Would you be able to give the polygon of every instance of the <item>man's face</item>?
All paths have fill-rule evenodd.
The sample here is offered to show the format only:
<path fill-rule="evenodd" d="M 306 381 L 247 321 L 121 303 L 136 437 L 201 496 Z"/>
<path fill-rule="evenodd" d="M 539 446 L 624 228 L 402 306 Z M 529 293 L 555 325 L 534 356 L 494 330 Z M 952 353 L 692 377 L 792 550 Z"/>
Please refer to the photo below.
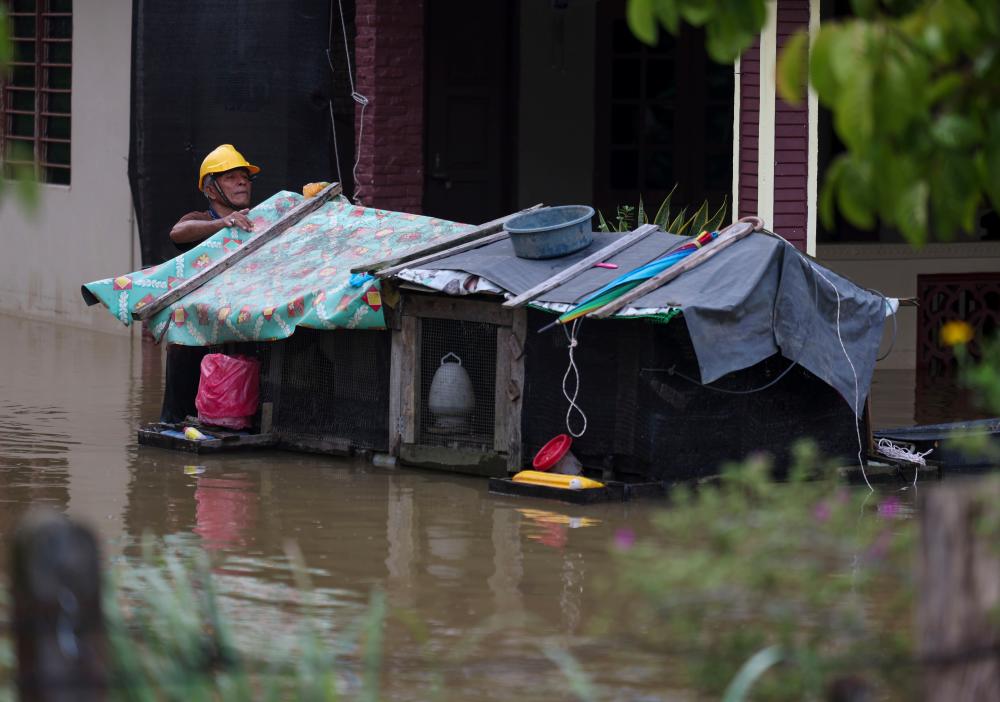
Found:
<path fill-rule="evenodd" d="M 237 209 L 243 209 L 249 207 L 251 196 L 251 184 L 247 170 L 243 168 L 236 168 L 215 176 L 215 181 L 233 206 Z"/>

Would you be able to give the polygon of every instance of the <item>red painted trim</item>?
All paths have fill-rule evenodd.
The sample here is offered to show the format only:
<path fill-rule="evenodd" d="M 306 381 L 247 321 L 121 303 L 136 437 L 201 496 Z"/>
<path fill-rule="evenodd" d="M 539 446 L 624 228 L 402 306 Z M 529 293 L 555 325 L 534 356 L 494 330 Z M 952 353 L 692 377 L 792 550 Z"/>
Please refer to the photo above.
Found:
<path fill-rule="evenodd" d="M 738 215 L 743 216 L 756 214 L 758 184 L 757 180 L 759 111 L 760 90 L 759 85 L 760 61 L 759 37 L 741 58 L 739 79 L 740 83 L 739 130 Z"/>
<path fill-rule="evenodd" d="M 790 105 L 776 95 L 775 104 L 775 159 L 774 226 L 779 233 L 802 250 L 806 248 L 808 217 L 808 110 L 806 101 L 799 105 Z M 808 30 L 809 14 L 809 0 L 777 0 L 777 46 L 779 55 L 787 41 L 800 29 Z"/>

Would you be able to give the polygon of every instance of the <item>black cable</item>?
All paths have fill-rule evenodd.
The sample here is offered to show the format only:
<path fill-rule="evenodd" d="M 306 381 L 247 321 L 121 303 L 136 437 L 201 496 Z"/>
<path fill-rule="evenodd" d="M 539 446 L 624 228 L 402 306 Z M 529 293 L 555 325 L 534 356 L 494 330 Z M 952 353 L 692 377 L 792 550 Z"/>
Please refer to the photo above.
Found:
<path fill-rule="evenodd" d="M 639 372 L 665 372 L 669 375 L 675 375 L 695 385 L 717 392 L 725 394 L 742 395 L 751 394 L 765 390 L 771 387 L 781 380 L 792 368 L 798 365 L 796 361 L 792 361 L 789 366 L 785 369 L 774 379 L 768 383 L 760 387 L 747 390 L 730 390 L 711 386 L 694 379 L 676 370 L 676 365 L 663 369 L 644 368 Z"/>

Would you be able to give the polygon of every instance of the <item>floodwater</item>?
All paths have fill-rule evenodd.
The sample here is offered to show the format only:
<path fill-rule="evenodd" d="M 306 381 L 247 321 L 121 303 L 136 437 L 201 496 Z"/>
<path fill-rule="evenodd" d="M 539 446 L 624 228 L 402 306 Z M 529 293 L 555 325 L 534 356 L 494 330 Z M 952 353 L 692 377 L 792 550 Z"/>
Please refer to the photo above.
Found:
<path fill-rule="evenodd" d="M 15 523 L 31 506 L 48 505 L 93 526 L 109 561 L 136 560 L 145 533 L 183 554 L 203 548 L 213 554 L 223 603 L 242 638 L 262 647 L 295 630 L 297 593 L 290 568 L 288 542 L 296 543 L 307 566 L 319 607 L 316 619 L 333 639 L 365 610 L 372 588 L 383 588 L 391 608 L 408 612 L 427 629 L 425 642 L 402 626 L 389 627 L 385 699 L 424 699 L 433 669 L 442 675 L 449 699 L 571 699 L 566 679 L 542 652 L 547 644 L 573 649 L 585 670 L 618 700 L 686 699 L 692 695 L 675 688 L 675 663 L 656 658 L 614 631 L 600 639 L 591 638 L 589 623 L 600 607 L 600 584 L 613 568 L 613 541 L 622 528 L 643 537 L 653 508 L 649 502 L 582 507 L 490 496 L 484 479 L 423 471 L 374 467 L 366 461 L 279 452 L 202 457 L 137 446 L 134 427 L 159 415 L 162 369 L 160 348 L 132 339 L 0 315 L 0 545 L 6 555 Z M 876 426 L 911 423 L 913 384 L 905 374 L 879 376 L 875 386 Z"/>

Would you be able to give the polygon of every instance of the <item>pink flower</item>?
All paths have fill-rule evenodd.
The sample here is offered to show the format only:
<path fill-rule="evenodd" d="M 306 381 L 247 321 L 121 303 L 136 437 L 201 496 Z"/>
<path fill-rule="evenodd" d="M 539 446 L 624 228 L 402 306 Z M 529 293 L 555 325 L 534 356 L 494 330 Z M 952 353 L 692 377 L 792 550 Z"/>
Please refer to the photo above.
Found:
<path fill-rule="evenodd" d="M 632 548 L 636 539 L 634 531 L 630 528 L 625 527 L 617 530 L 614 537 L 614 545 L 619 550 L 625 551 Z"/>
<path fill-rule="evenodd" d="M 821 523 L 826 522 L 830 519 L 832 511 L 828 503 L 824 501 L 816 504 L 813 510 L 813 515 L 816 520 Z"/>
<path fill-rule="evenodd" d="M 897 496 L 890 496 L 879 504 L 877 512 L 879 517 L 886 519 L 891 519 L 899 516 L 901 508 L 901 504 Z"/>

